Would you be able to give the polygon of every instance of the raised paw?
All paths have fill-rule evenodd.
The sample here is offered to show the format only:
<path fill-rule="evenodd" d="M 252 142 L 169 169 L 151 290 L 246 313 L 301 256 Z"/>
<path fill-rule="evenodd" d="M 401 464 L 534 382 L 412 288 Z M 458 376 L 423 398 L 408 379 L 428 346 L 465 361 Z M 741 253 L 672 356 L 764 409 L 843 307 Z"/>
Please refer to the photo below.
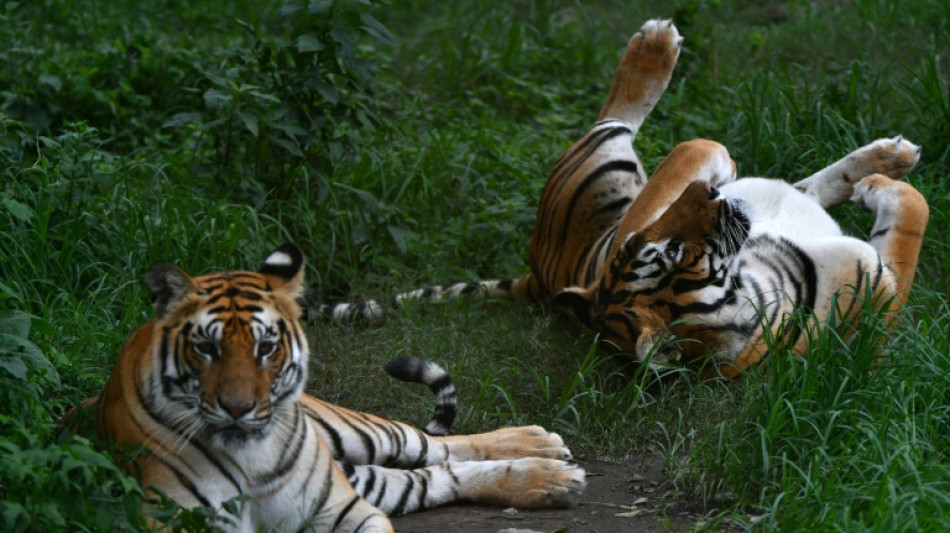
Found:
<path fill-rule="evenodd" d="M 898 181 L 882 174 L 872 174 L 861 179 L 855 186 L 850 201 L 862 208 L 875 214 L 880 217 L 885 214 L 896 212 L 904 199 L 905 195 L 920 196 L 919 192 L 907 183 Z"/>
<path fill-rule="evenodd" d="M 897 181 L 882 174 L 874 174 L 864 178 L 857 183 L 851 201 L 875 214 L 875 222 L 870 232 L 868 242 L 874 247 L 882 261 L 896 281 L 893 291 L 900 303 L 905 303 L 914 278 L 920 250 L 929 217 L 929 208 L 923 195 L 907 182 Z"/>
<path fill-rule="evenodd" d="M 920 147 L 898 135 L 898 137 L 879 139 L 858 149 L 826 168 L 794 184 L 795 188 L 816 200 L 823 207 L 827 208 L 844 202 L 853 195 L 856 184 L 870 174 L 880 174 L 893 179 L 900 180 L 906 177 L 920 158 Z"/>
<path fill-rule="evenodd" d="M 634 62 L 644 70 L 658 69 L 669 74 L 674 66 L 683 40 L 672 21 L 668 20 L 653 19 L 648 21 L 632 36 L 628 46 L 627 57 L 623 60 Z"/>
<path fill-rule="evenodd" d="M 649 20 L 631 37 L 624 55 L 618 65 L 606 103 L 600 114 L 600 119 L 615 118 L 622 120 L 637 128 L 656 104 L 668 85 L 679 54 L 683 39 L 671 21 L 667 20 Z"/>
<path fill-rule="evenodd" d="M 848 173 L 847 180 L 856 183 L 866 176 L 877 173 L 898 180 L 904 179 L 920 158 L 920 147 L 900 136 L 896 137 L 879 139 L 849 154 L 844 160 L 848 163 L 843 171 Z"/>

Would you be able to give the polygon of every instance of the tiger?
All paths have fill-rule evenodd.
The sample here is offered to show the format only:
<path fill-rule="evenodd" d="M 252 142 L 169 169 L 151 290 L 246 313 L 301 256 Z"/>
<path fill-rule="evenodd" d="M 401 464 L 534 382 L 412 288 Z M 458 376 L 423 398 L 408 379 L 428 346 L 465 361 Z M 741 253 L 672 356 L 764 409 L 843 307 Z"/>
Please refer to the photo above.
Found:
<path fill-rule="evenodd" d="M 764 340 L 782 332 L 785 344 L 804 354 L 807 350 L 804 332 L 780 328 L 793 310 L 812 309 L 817 320 L 827 319 L 839 291 L 847 288 L 868 290 L 880 300 L 894 299 L 889 309 L 896 312 L 906 303 L 929 214 L 925 198 L 904 180 L 920 158 L 920 147 L 900 136 L 876 140 L 795 184 L 755 177 L 736 179 L 737 168 L 724 145 L 702 138 L 679 144 L 660 163 L 649 178 L 632 145 L 640 128 L 668 86 L 684 40 L 671 20 L 649 20 L 631 37 L 614 74 L 608 94 L 595 123 L 557 159 L 542 191 L 528 251 L 529 273 L 518 278 L 429 287 L 398 295 L 392 307 L 398 308 L 414 301 L 440 302 L 460 297 L 508 299 L 528 303 L 545 303 L 571 317 L 596 334 L 605 346 L 634 360 L 660 366 L 671 361 L 692 361 L 701 353 L 711 355 L 713 375 L 733 377 L 759 362 L 767 351 Z M 868 243 L 845 236 L 826 210 L 850 200 L 877 215 Z M 378 321 L 390 313 L 389 307 L 372 300 L 366 302 L 312 305 L 309 316 Z M 847 298 L 851 316 L 861 307 L 855 298 Z"/>
<path fill-rule="evenodd" d="M 473 435 L 430 435 L 412 426 L 332 404 L 305 392 L 310 352 L 298 302 L 303 286 L 305 256 L 295 244 L 284 244 L 268 254 L 258 272 L 220 271 L 193 277 L 172 263 L 157 263 L 147 272 L 146 281 L 153 300 L 154 317 L 131 335 L 120 354 L 103 392 L 88 403 L 97 408 L 97 426 L 102 439 L 132 453 L 127 466 L 139 475 L 143 486 L 158 489 L 182 508 L 209 507 L 219 511 L 237 505 L 233 517 L 219 512 L 222 529 L 233 531 L 392 532 L 389 517 L 463 500 L 527 509 L 573 505 L 585 487 L 585 476 L 560 436 L 537 426 L 508 427 Z M 456 394 L 448 374 L 432 361 L 402 358 L 387 365 L 396 378 L 427 383 L 437 394 L 437 409 L 428 427 L 432 433 L 446 433 L 456 413 Z"/>

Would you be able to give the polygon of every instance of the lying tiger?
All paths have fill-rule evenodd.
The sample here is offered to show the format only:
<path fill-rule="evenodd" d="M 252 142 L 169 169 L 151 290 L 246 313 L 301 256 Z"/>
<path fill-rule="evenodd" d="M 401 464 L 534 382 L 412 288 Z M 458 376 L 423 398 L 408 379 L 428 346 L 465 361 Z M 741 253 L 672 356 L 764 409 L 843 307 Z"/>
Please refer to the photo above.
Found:
<path fill-rule="evenodd" d="M 206 506 L 218 509 L 237 497 L 238 516 L 223 528 L 235 531 L 312 531 L 380 532 L 393 531 L 387 515 L 408 513 L 462 499 L 523 508 L 571 505 L 585 485 L 585 472 L 574 464 L 561 438 L 538 427 L 510 427 L 483 434 L 460 436 L 430 436 L 410 426 L 330 404 L 303 392 L 308 372 L 309 349 L 296 300 L 303 284 L 304 258 L 297 246 L 285 245 L 270 253 L 259 272 L 224 271 L 193 277 L 168 262 L 153 266 L 146 279 L 154 300 L 155 318 L 133 333 L 122 353 L 98 402 L 98 426 L 103 437 L 135 453 L 135 466 L 144 486 L 156 486 L 183 507 Z M 444 433 L 455 414 L 455 398 L 447 374 L 432 363 L 402 359 L 391 370 L 402 379 L 424 381 L 438 393 L 439 405 L 429 431 Z"/>
<path fill-rule="evenodd" d="M 708 140 L 689 141 L 676 147 L 648 179 L 632 145 L 637 132 L 667 87 L 683 41 L 671 21 L 650 20 L 630 39 L 597 122 L 558 159 L 544 188 L 529 249 L 530 273 L 515 280 L 495 280 L 424 289 L 397 296 L 396 307 L 410 300 L 436 301 L 463 295 L 509 299 L 526 302 L 548 301 L 583 323 L 615 349 L 639 361 L 692 360 L 710 353 L 714 375 L 734 376 L 763 359 L 766 338 L 778 338 L 804 356 L 808 347 L 802 328 L 784 327 L 792 310 L 811 309 L 818 324 L 829 317 L 835 300 L 848 320 L 862 304 L 855 294 L 871 294 L 897 312 L 907 300 L 929 214 L 925 199 L 910 185 L 901 181 L 918 161 L 920 148 L 900 137 L 875 141 L 794 185 L 761 178 L 735 179 L 736 168 L 725 148 Z M 868 242 L 845 236 L 825 210 L 849 200 L 873 212 L 877 217 Z M 373 301 L 356 304 L 323 305 L 314 310 L 335 318 L 380 318 L 385 308 Z M 698 342 L 663 343 L 663 350 L 656 349 L 661 338 L 691 339 Z"/>

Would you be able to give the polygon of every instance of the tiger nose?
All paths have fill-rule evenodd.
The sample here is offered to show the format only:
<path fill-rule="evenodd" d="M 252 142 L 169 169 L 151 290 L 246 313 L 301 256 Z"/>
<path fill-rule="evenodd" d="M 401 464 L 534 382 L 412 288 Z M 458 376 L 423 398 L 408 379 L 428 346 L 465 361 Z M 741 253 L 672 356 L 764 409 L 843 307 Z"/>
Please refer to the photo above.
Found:
<path fill-rule="evenodd" d="M 228 400 L 222 397 L 218 397 L 218 405 L 229 414 L 232 418 L 237 419 L 241 418 L 252 410 L 253 410 L 256 405 L 256 401 L 242 401 L 238 400 L 234 401 Z"/>

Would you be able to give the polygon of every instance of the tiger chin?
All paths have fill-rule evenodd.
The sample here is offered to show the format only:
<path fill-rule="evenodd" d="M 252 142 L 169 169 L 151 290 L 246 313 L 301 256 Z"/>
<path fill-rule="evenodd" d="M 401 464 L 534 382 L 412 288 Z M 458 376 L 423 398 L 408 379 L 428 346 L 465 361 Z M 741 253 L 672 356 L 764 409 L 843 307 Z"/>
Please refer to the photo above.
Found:
<path fill-rule="evenodd" d="M 649 20 L 630 39 L 616 69 L 606 100 L 592 127 L 557 159 L 542 191 L 528 250 L 529 273 L 521 277 L 429 287 L 397 296 L 393 308 L 414 301 L 439 302 L 457 297 L 498 298 L 528 303 L 545 302 L 578 319 L 618 351 L 638 361 L 689 361 L 708 354 L 716 365 L 707 376 L 735 376 L 764 357 L 766 336 L 775 334 L 789 313 L 812 309 L 821 324 L 833 300 L 851 317 L 860 305 L 854 293 L 868 290 L 897 314 L 904 305 L 912 283 L 929 212 L 925 199 L 903 180 L 919 160 L 920 148 L 901 137 L 876 140 L 795 184 L 749 177 L 736 180 L 736 165 L 723 145 L 709 140 L 691 140 L 676 147 L 649 176 L 633 148 L 638 131 L 667 89 L 684 40 L 671 20 Z M 845 236 L 825 210 L 851 200 L 878 216 L 867 242 Z M 378 320 L 388 307 L 372 302 L 311 306 L 312 315 Z M 808 350 L 801 330 L 783 329 L 779 338 L 802 355 Z M 706 184 L 719 188 L 715 196 Z"/>
<path fill-rule="evenodd" d="M 505 428 L 477 435 L 430 435 L 414 427 L 325 402 L 304 392 L 310 354 L 297 302 L 303 286 L 304 258 L 298 247 L 287 243 L 269 254 L 258 272 L 224 271 L 192 277 L 171 263 L 156 264 L 146 276 L 156 315 L 129 338 L 101 396 L 86 403 L 98 405 L 97 424 L 103 438 L 133 453 L 134 466 L 144 486 L 158 488 L 183 508 L 202 506 L 222 510 L 227 502 L 236 502 L 237 515 L 219 517 L 221 528 L 232 531 L 331 531 L 392 532 L 388 517 L 462 500 L 525 508 L 571 506 L 585 486 L 585 476 L 558 435 L 536 426 Z M 432 362 L 401 358 L 387 367 L 399 379 L 426 383 L 437 395 L 437 409 L 426 431 L 446 434 L 456 412 L 456 394 L 447 373 Z"/>

